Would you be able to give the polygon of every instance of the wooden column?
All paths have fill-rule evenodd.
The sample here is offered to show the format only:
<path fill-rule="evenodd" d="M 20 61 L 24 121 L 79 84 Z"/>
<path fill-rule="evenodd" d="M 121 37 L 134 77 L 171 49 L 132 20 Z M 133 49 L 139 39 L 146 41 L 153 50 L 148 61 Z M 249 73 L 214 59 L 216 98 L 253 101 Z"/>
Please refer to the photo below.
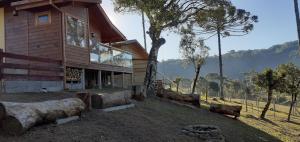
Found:
<path fill-rule="evenodd" d="M 111 85 L 113 89 L 115 87 L 114 80 L 114 72 L 112 70 L 111 75 Z"/>
<path fill-rule="evenodd" d="M 6 92 L 4 91 L 4 87 L 3 83 L 4 85 L 3 76 L 3 68 L 0 67 L 0 84 L 1 82 L 0 86 L 1 84 L 0 89 L 1 89 L 0 92 L 2 93 Z M 3 53 L 3 49 L 0 49 L 0 66 L 3 62 L 3 58 L 2 53 Z"/>
<path fill-rule="evenodd" d="M 102 77 L 101 70 L 99 70 L 98 73 L 98 85 L 99 89 L 102 89 Z"/>
<path fill-rule="evenodd" d="M 125 83 L 124 76 L 124 72 L 122 72 L 122 88 L 125 88 Z"/>
<path fill-rule="evenodd" d="M 85 69 L 82 69 L 81 79 L 82 89 L 85 90 Z"/>

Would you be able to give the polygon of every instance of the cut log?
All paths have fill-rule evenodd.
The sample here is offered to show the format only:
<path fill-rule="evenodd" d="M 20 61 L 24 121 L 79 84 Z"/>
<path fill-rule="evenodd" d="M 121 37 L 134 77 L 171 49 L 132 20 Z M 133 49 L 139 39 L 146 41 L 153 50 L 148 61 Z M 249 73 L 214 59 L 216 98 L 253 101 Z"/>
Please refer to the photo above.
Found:
<path fill-rule="evenodd" d="M 167 90 L 166 91 L 165 89 L 163 94 L 157 94 L 157 96 L 163 98 L 167 98 L 167 99 L 176 101 L 181 102 L 190 103 L 196 106 L 199 106 L 199 96 L 195 95 L 180 95 L 175 92 Z"/>
<path fill-rule="evenodd" d="M 242 106 L 233 106 L 222 104 L 212 104 L 211 103 L 210 108 L 209 110 L 212 112 L 223 114 L 229 115 L 233 115 L 236 118 L 240 116 L 240 112 L 242 108 Z"/>
<path fill-rule="evenodd" d="M 101 109 L 110 107 L 124 105 L 129 104 L 132 102 L 130 101 L 131 95 L 131 91 L 118 91 L 120 92 L 115 92 L 111 94 L 92 94 L 91 98 L 92 106 L 93 108 L 97 109 Z"/>
<path fill-rule="evenodd" d="M 92 110 L 91 94 L 89 93 L 77 93 L 76 96 L 77 97 L 82 100 L 85 104 L 86 106 L 86 110 L 88 111 Z"/>
<path fill-rule="evenodd" d="M 85 105 L 80 99 L 76 98 L 71 98 L 69 99 L 60 100 L 54 101 L 50 101 L 34 103 L 23 103 L 5 102 L 1 102 L 5 109 L 5 116 L 2 122 L 2 127 L 5 132 L 12 135 L 19 135 L 24 133 L 25 131 L 38 124 L 45 123 L 55 122 L 56 119 L 62 118 L 79 115 L 85 109 Z"/>

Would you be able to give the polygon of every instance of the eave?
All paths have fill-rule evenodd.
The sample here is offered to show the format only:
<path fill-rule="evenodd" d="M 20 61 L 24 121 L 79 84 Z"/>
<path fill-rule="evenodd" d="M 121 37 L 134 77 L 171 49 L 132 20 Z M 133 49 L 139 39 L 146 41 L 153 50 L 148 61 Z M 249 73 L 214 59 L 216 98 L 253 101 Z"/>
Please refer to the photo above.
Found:
<path fill-rule="evenodd" d="M 60 4 L 58 3 L 75 2 L 79 2 L 93 4 L 100 4 L 101 2 L 101 0 L 22 0 L 20 1 L 12 2 L 11 5 L 13 7 L 17 10 L 22 10 L 34 8 L 43 6 L 47 6 L 51 4 L 51 3 Z"/>

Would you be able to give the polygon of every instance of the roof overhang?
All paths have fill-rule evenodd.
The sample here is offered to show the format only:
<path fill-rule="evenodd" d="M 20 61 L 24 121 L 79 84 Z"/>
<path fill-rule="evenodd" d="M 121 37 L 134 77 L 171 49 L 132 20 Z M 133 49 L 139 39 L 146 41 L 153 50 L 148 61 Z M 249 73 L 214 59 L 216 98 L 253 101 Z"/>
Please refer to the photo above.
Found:
<path fill-rule="evenodd" d="M 51 5 L 51 3 L 57 4 L 61 3 L 72 2 L 80 2 L 84 3 L 99 4 L 103 1 L 100 0 L 18 0 L 20 1 L 12 2 L 11 5 L 12 6 L 17 10 L 23 10 L 33 8 L 45 6 Z"/>
<path fill-rule="evenodd" d="M 93 19 L 98 25 L 98 27 L 101 31 L 101 39 L 103 43 L 112 43 L 117 42 L 124 41 L 128 40 L 126 38 L 111 21 L 102 7 L 98 4 L 98 5 L 90 7 L 91 12 L 90 13 L 90 19 Z"/>
<path fill-rule="evenodd" d="M 128 41 L 116 42 L 118 43 L 113 43 L 113 46 L 117 47 L 121 49 L 125 47 L 127 47 L 131 48 L 136 51 L 137 54 L 138 52 L 139 56 L 143 57 L 140 59 L 147 60 L 148 58 L 148 54 L 144 47 L 136 40 L 126 40 Z M 132 46 L 127 46 L 130 45 Z"/>

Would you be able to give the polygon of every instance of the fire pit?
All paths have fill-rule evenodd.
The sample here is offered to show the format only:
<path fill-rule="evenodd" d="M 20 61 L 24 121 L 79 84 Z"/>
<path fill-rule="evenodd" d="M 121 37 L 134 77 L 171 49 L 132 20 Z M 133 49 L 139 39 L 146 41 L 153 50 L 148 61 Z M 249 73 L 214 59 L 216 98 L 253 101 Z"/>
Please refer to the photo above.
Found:
<path fill-rule="evenodd" d="M 224 137 L 221 133 L 221 131 L 217 126 L 209 125 L 192 125 L 190 126 L 184 127 L 182 130 L 183 133 L 189 136 L 197 137 L 202 140 L 208 142 L 225 142 L 225 138 Z"/>

